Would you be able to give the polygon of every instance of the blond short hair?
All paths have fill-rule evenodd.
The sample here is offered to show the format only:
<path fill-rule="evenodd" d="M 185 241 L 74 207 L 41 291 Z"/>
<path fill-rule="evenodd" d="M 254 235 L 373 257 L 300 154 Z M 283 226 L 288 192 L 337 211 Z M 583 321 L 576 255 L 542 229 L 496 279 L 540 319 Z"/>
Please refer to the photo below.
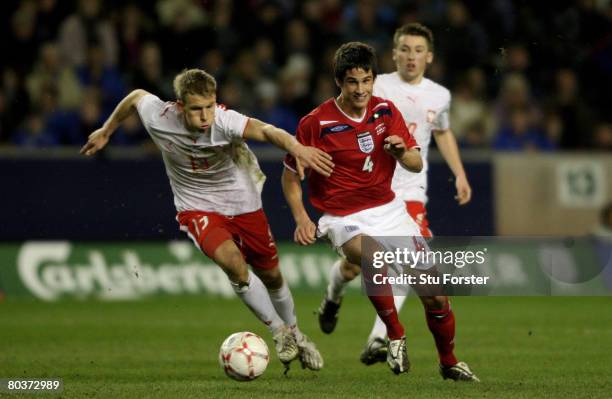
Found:
<path fill-rule="evenodd" d="M 173 85 L 176 98 L 184 102 L 187 95 L 201 95 L 207 97 L 215 94 L 217 86 L 215 78 L 213 76 L 201 69 L 185 69 L 175 77 Z"/>

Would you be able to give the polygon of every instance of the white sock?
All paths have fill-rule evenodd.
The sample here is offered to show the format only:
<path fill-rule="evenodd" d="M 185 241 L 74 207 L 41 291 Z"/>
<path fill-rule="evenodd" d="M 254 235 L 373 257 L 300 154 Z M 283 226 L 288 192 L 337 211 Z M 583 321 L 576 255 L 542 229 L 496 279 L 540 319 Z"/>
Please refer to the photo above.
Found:
<path fill-rule="evenodd" d="M 341 265 L 344 259 L 338 259 L 333 265 L 330 271 L 330 278 L 327 289 L 327 299 L 328 299 L 334 302 L 339 303 L 344 295 L 345 287 L 348 282 L 344 277 L 341 272 Z"/>
<path fill-rule="evenodd" d="M 387 335 L 387 331 L 386 327 L 384 323 L 377 315 L 371 332 L 369 336 L 368 341 L 369 341 L 375 338 L 380 338 L 384 339 Z M 394 296 L 395 307 L 398 313 L 399 313 L 402 306 L 406 298 L 406 295 L 399 296 Z"/>
<path fill-rule="evenodd" d="M 262 281 L 253 273 L 249 269 L 248 285 L 240 286 L 232 282 L 232 286 L 239 297 L 256 316 L 261 321 L 268 326 L 269 330 L 273 333 L 284 326 L 284 322 L 279 316 L 275 309 L 268 293 Z"/>
<path fill-rule="evenodd" d="M 295 307 L 292 295 L 285 280 L 282 285 L 279 289 L 273 290 L 268 290 L 269 296 L 274 307 L 277 313 L 286 325 L 291 328 L 294 332 L 299 343 L 302 338 L 302 334 L 297 326 L 297 320 L 295 312 Z"/>

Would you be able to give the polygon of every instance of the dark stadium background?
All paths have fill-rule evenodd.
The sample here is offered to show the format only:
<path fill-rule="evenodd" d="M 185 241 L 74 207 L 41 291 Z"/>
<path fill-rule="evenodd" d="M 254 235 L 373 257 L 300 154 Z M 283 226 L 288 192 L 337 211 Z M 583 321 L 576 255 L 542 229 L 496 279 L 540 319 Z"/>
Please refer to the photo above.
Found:
<path fill-rule="evenodd" d="M 435 61 L 427 75 L 448 87 L 453 93 L 451 124 L 459 141 L 475 195 L 471 204 L 461 209 L 454 205 L 452 174 L 433 150 L 430 178 L 429 218 L 437 235 L 530 234 L 530 226 L 505 229 L 495 189 L 504 182 L 493 179 L 497 159 L 507 153 L 546 157 L 571 152 L 608 154 L 612 146 L 609 106 L 612 36 L 608 1 L 560 1 L 554 3 L 500 0 L 483 5 L 478 1 L 256 1 L 174 1 L 24 0 L 0 4 L 2 43 L 0 94 L 0 174 L 2 181 L 0 239 L 10 241 L 32 239 L 166 239 L 178 237 L 170 193 L 159 157 L 136 119 L 114 134 L 110 147 L 121 155 L 103 154 L 93 161 L 80 160 L 75 152 L 124 95 L 134 88 L 144 88 L 165 99 L 172 100 L 171 81 L 174 74 L 186 67 L 204 67 L 219 80 L 219 102 L 293 132 L 299 118 L 336 92 L 330 69 L 330 56 L 341 42 L 360 39 L 377 47 L 382 73 L 394 70 L 390 55 L 393 30 L 403 22 L 420 21 L 431 27 L 435 35 Z M 292 238 L 292 223 L 278 186 L 282 155 L 259 144 L 253 144 L 269 177 L 263 200 L 275 235 L 282 240 Z M 597 227 L 600 209 L 611 197 L 607 188 L 606 200 L 579 214 L 582 225 L 566 233 L 587 232 Z M 524 114 L 529 122 L 522 135 L 513 131 L 510 115 L 515 112 Z M 536 190 L 528 185 L 515 190 Z"/>

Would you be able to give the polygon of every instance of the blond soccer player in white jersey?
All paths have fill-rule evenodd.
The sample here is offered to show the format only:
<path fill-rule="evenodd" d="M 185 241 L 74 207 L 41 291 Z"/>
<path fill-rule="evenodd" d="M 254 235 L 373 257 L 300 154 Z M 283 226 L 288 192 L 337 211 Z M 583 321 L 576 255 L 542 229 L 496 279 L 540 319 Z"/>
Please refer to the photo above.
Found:
<path fill-rule="evenodd" d="M 237 295 L 271 331 L 279 359 L 287 366 L 292 360 L 299 358 L 303 367 L 318 371 L 323 365 L 323 360 L 315 345 L 298 329 L 292 295 L 279 270 L 276 247 L 261 202 L 261 189 L 265 178 L 254 155 L 243 141 L 248 140 L 268 142 L 292 154 L 299 160 L 301 178 L 305 167 L 309 167 L 326 176 L 331 175 L 333 164 L 329 155 L 315 148 L 301 145 L 286 131 L 218 105 L 216 101 L 216 80 L 201 69 L 189 69 L 178 74 L 174 81 L 176 102 L 166 102 L 143 90 L 134 90 L 122 100 L 102 127 L 91 134 L 80 152 L 90 157 L 105 147 L 113 133 L 129 115 L 137 112 L 145 128 L 161 152 L 174 197 L 180 229 L 188 235 L 199 249 L 216 263 L 227 275 Z"/>
<path fill-rule="evenodd" d="M 420 23 L 409 23 L 397 29 L 394 36 L 393 58 L 396 66 L 396 72 L 377 76 L 372 94 L 392 101 L 400 111 L 408 127 L 421 149 L 423 168 L 420 173 L 412 173 L 402 168 L 396 168 L 391 187 L 396 195 L 405 202 L 407 211 L 419 226 L 422 237 L 432 237 L 426 215 L 427 190 L 428 150 L 432 134 L 441 153 L 455 176 L 456 196 L 459 205 L 467 204 L 471 198 L 471 189 L 461 161 L 456 140 L 449 126 L 450 91 L 424 76 L 427 67 L 433 60 L 433 33 Z M 440 371 L 443 377 L 455 380 L 478 381 L 465 362 L 458 362 L 453 353 L 454 346 L 455 322 L 448 298 L 439 296 L 440 309 L 436 312 L 426 312 L 427 323 L 436 343 L 440 362 Z M 334 330 L 346 284 L 359 275 L 360 268 L 342 259 L 335 263 L 330 273 L 330 280 L 325 297 L 318 311 L 319 323 L 323 332 L 330 333 Z M 385 361 L 387 356 L 386 327 L 380 318 L 376 317 L 374 325 L 360 359 L 364 364 L 369 365 Z M 398 313 L 406 297 L 409 286 L 405 285 L 403 295 L 395 296 L 395 305 Z"/>

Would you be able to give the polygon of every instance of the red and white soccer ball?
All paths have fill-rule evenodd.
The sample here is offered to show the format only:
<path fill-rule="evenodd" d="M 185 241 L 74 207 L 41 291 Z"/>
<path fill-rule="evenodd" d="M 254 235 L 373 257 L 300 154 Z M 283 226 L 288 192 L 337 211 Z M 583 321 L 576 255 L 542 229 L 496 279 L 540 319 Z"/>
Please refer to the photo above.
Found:
<path fill-rule="evenodd" d="M 219 361 L 226 374 L 231 378 L 240 381 L 249 381 L 255 379 L 264 373 L 269 362 L 270 357 L 267 345 L 261 337 L 251 332 L 238 332 L 227 337 L 221 346 L 219 356 Z"/>

